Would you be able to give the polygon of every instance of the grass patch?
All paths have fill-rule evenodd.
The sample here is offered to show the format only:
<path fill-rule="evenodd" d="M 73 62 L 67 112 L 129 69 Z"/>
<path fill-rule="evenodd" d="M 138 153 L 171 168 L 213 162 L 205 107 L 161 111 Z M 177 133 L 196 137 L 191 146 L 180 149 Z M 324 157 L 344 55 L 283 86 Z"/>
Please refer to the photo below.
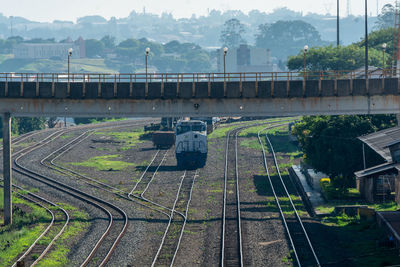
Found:
<path fill-rule="evenodd" d="M 256 150 L 260 150 L 262 149 L 258 140 L 259 139 L 246 139 L 240 142 L 240 146 L 245 147 Z"/>
<path fill-rule="evenodd" d="M 99 156 L 91 158 L 86 161 L 82 162 L 73 162 L 69 164 L 73 165 L 94 168 L 99 171 L 120 171 L 127 168 L 131 166 L 134 166 L 135 164 L 122 161 L 114 160 L 111 159 L 115 159 L 119 157 L 119 155 L 106 155 L 104 156 Z"/>
<path fill-rule="evenodd" d="M 127 150 L 131 148 L 140 143 L 144 142 L 141 138 L 145 133 L 143 129 L 135 129 L 135 130 L 127 132 L 97 132 L 94 134 L 99 135 L 103 135 L 110 136 L 115 140 L 120 141 L 124 143 L 124 148 L 123 146 L 122 150 Z"/>
<path fill-rule="evenodd" d="M 324 231 L 329 231 L 334 232 L 337 238 L 334 250 L 340 250 L 342 258 L 347 258 L 349 266 L 386 266 L 399 264 L 400 260 L 395 249 L 392 249 L 384 245 L 386 241 L 386 235 L 382 229 L 380 229 L 376 223 L 367 221 L 361 220 L 359 216 L 350 217 L 345 214 L 341 214 L 336 216 L 330 216 L 322 218 L 322 223 L 324 226 Z M 335 262 L 339 259 L 334 254 L 330 254 L 332 248 L 330 242 L 321 243 L 320 251 L 325 262 Z M 336 266 L 341 266 L 340 262 L 337 262 Z"/>
<path fill-rule="evenodd" d="M 26 250 L 43 231 L 51 221 L 51 216 L 46 210 L 27 201 L 13 194 L 13 225 L 5 226 L 0 227 L 0 265 L 5 266 L 11 265 L 18 255 L 22 252 Z M 1 209 L 3 209 L 3 190 L 0 190 L 0 201 Z M 20 208 L 24 207 L 25 212 Z"/>
<path fill-rule="evenodd" d="M 86 213 L 73 206 L 63 203 L 57 203 L 63 208 L 68 211 L 72 219 L 71 220 L 65 231 L 55 243 L 53 249 L 44 259 L 39 262 L 37 266 L 67 266 L 69 262 L 68 259 L 68 255 L 70 252 L 71 241 L 82 232 L 86 231 L 90 224 L 89 221 L 89 214 Z"/>

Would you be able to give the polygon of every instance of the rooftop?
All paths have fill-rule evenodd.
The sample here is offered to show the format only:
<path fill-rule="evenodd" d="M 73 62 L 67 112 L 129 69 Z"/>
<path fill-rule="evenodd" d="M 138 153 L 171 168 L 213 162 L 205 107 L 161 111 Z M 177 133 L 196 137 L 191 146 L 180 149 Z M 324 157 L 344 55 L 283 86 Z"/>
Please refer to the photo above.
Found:
<path fill-rule="evenodd" d="M 391 145 L 396 143 L 400 141 L 400 128 L 399 126 L 387 129 L 370 134 L 359 137 L 357 138 L 366 144 L 370 147 L 386 160 L 388 162 L 392 162 L 390 151 L 387 145 Z"/>
<path fill-rule="evenodd" d="M 386 172 L 392 170 L 397 172 L 400 171 L 400 164 L 386 163 L 379 165 L 363 170 L 356 172 L 355 174 L 357 178 L 361 178 L 372 175 L 377 174 L 382 172 Z"/>

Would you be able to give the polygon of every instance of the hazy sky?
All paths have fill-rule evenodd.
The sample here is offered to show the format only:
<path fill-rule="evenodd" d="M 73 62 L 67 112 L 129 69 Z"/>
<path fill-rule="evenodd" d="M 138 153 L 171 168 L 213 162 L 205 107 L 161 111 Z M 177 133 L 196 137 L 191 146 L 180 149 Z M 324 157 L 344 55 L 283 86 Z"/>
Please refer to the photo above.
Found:
<path fill-rule="evenodd" d="M 194 13 L 198 15 L 207 15 L 207 9 L 217 9 L 222 11 L 232 9 L 240 10 L 247 12 L 253 9 L 258 9 L 262 11 L 269 12 L 276 8 L 283 7 L 306 13 L 311 12 L 326 14 L 327 12 L 336 13 L 336 0 L 247 0 L 249 1 L 237 0 L 67 0 L 1 0 L 0 13 L 6 16 L 22 16 L 31 20 L 40 21 L 67 20 L 76 21 L 77 18 L 88 15 L 100 15 L 108 19 L 113 16 L 118 18 L 128 16 L 133 9 L 141 13 L 144 6 L 147 12 L 159 14 L 165 11 L 171 13 L 176 17 L 189 17 Z M 345 15 L 347 8 L 347 2 L 350 2 L 351 13 L 355 15 L 363 14 L 364 10 L 364 4 L 365 0 L 340 0 L 342 14 Z M 394 3 L 394 0 L 368 0 L 369 12 L 376 16 L 377 5 L 379 9 L 386 3 Z"/>

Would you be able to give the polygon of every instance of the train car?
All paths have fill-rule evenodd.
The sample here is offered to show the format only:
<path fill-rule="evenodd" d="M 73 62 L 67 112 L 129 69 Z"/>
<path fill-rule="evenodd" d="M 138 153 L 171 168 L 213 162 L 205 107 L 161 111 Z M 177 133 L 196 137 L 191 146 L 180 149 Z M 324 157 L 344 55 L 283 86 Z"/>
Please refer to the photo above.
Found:
<path fill-rule="evenodd" d="M 204 122 L 196 120 L 190 120 L 188 121 L 179 121 L 176 125 L 175 131 L 176 135 L 175 147 L 176 151 L 176 155 L 177 163 L 178 167 L 185 168 L 202 167 L 206 164 L 208 148 L 207 145 L 207 124 Z"/>
<path fill-rule="evenodd" d="M 211 134 L 215 129 L 216 128 L 218 123 L 219 123 L 219 118 L 217 117 L 191 117 L 191 120 L 199 120 L 205 122 L 207 125 L 207 134 Z"/>
<path fill-rule="evenodd" d="M 175 142 L 175 132 L 173 131 L 155 131 L 152 136 L 153 145 L 159 149 L 165 148 L 169 148 L 173 146 Z"/>

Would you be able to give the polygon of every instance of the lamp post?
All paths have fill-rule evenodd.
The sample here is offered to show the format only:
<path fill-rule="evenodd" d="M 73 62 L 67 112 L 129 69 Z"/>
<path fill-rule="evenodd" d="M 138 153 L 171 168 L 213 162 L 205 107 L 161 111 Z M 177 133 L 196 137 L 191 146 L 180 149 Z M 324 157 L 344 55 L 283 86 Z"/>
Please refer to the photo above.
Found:
<path fill-rule="evenodd" d="M 339 48 L 340 42 L 340 20 L 339 22 L 340 18 L 339 16 L 340 14 L 340 9 L 339 11 L 340 6 L 339 4 L 339 0 L 337 0 L 337 45 Z"/>
<path fill-rule="evenodd" d="M 367 0 L 365 0 L 365 76 L 367 80 L 368 78 L 368 12 Z"/>
<path fill-rule="evenodd" d="M 69 88 L 70 84 L 69 84 L 70 82 L 70 57 L 72 56 L 73 50 L 74 49 L 70 48 L 68 50 L 68 55 L 67 70 L 68 86 Z M 67 127 L 66 116 L 64 116 L 64 127 Z"/>
<path fill-rule="evenodd" d="M 226 58 L 228 50 L 227 46 L 226 48 L 225 46 L 223 50 L 224 52 L 224 83 L 226 79 Z"/>
<path fill-rule="evenodd" d="M 303 55 L 304 53 L 304 80 L 306 77 L 306 55 L 308 51 L 309 48 L 308 45 L 305 45 L 304 48 L 303 53 L 304 51 Z"/>
<path fill-rule="evenodd" d="M 150 48 L 148 46 L 145 50 L 145 70 L 146 78 L 146 82 L 147 84 L 148 69 L 148 57 L 150 52 Z"/>
<path fill-rule="evenodd" d="M 382 51 L 383 55 L 382 60 L 383 61 L 382 64 L 383 78 L 385 75 L 385 52 L 387 45 L 388 44 L 384 43 L 382 45 Z"/>
<path fill-rule="evenodd" d="M 70 58 L 72 55 L 73 50 L 74 49 L 70 48 L 68 50 L 68 60 L 67 69 L 68 77 L 68 81 L 69 83 L 70 69 Z"/>

